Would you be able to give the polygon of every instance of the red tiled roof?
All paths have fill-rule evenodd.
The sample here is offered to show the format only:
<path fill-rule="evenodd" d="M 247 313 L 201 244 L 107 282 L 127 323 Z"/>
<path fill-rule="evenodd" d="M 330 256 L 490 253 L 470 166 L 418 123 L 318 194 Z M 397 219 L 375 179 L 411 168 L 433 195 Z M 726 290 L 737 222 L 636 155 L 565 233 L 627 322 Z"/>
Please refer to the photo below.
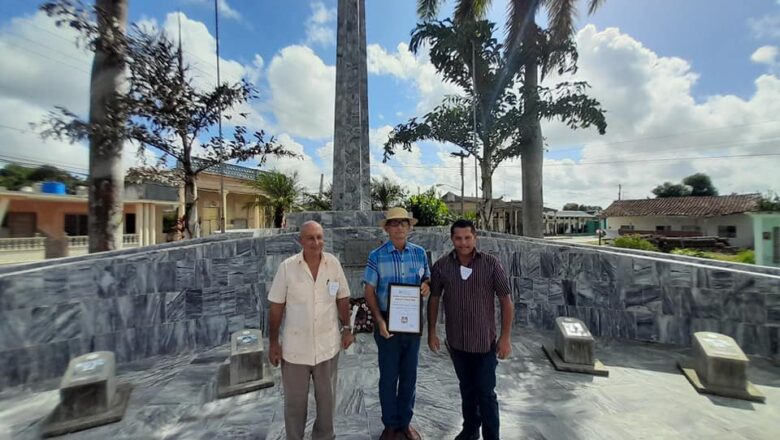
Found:
<path fill-rule="evenodd" d="M 675 216 L 698 217 L 710 217 L 756 211 L 758 210 L 761 194 L 745 194 L 743 195 L 689 197 L 673 197 L 637 200 L 621 200 L 615 201 L 606 209 L 599 214 L 600 218 L 615 217 L 642 216 Z"/>

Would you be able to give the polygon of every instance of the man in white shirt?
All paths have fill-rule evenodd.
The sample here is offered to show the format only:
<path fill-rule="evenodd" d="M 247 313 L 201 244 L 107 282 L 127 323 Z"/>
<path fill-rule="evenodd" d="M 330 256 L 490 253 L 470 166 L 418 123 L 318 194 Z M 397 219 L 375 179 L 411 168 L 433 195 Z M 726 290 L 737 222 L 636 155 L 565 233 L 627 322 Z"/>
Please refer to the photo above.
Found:
<path fill-rule="evenodd" d="M 284 392 L 285 424 L 287 439 L 297 440 L 303 439 L 306 420 L 310 378 L 314 384 L 317 414 L 312 433 L 312 440 L 336 439 L 333 426 L 337 377 L 338 355 L 341 348 L 347 349 L 354 340 L 349 325 L 349 288 L 340 262 L 331 254 L 323 252 L 324 242 L 323 228 L 316 222 L 310 220 L 301 226 L 299 241 L 303 248 L 302 252 L 288 258 L 279 266 L 269 293 L 270 309 L 269 360 L 276 367 L 281 361 Z M 281 346 L 279 342 L 279 331 L 283 315 L 285 319 Z"/>

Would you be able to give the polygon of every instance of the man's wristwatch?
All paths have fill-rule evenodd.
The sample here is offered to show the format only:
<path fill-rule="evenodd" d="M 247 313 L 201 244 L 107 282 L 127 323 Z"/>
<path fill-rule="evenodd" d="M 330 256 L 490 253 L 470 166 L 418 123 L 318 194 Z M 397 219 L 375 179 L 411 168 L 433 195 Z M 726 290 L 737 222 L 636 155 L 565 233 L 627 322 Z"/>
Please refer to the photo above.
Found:
<path fill-rule="evenodd" d="M 351 333 L 351 327 L 348 325 L 341 325 L 339 330 L 341 334 L 342 333 L 346 330 L 349 330 Z"/>

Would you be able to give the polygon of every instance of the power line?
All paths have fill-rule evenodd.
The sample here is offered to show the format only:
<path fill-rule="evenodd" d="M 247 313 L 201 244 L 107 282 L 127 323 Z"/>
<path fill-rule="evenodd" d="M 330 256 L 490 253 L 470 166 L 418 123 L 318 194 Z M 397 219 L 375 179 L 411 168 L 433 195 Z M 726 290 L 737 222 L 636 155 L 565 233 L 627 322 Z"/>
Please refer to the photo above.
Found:
<path fill-rule="evenodd" d="M 71 67 L 71 68 L 86 74 L 90 74 L 90 72 L 81 68 L 81 67 L 70 64 L 64 61 L 52 58 L 48 55 L 38 52 L 28 47 L 23 46 L 16 43 L 10 40 L 6 40 L 7 43 L 11 45 L 48 60 L 53 61 L 66 66 Z"/>

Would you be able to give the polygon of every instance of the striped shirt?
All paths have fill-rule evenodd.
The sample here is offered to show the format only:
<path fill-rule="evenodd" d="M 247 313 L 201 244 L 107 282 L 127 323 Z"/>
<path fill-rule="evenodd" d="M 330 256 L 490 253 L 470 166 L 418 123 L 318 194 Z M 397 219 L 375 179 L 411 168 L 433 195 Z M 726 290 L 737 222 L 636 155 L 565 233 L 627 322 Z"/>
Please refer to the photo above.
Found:
<path fill-rule="evenodd" d="M 431 284 L 431 296 L 443 296 L 447 341 L 450 346 L 457 350 L 473 353 L 488 353 L 496 339 L 495 308 L 495 298 L 510 295 L 511 291 L 506 273 L 497 258 L 489 254 L 475 250 L 473 260 L 468 267 L 473 271 L 464 281 L 461 274 L 461 265 L 454 250 L 440 258 L 433 266 Z"/>
<path fill-rule="evenodd" d="M 402 252 L 398 250 L 389 240 L 369 254 L 368 261 L 364 273 L 363 282 L 375 287 L 380 310 L 386 313 L 389 291 L 389 284 L 393 283 L 400 284 L 414 284 L 419 285 L 424 281 L 430 278 L 430 270 L 425 250 L 420 246 L 407 242 Z"/>

